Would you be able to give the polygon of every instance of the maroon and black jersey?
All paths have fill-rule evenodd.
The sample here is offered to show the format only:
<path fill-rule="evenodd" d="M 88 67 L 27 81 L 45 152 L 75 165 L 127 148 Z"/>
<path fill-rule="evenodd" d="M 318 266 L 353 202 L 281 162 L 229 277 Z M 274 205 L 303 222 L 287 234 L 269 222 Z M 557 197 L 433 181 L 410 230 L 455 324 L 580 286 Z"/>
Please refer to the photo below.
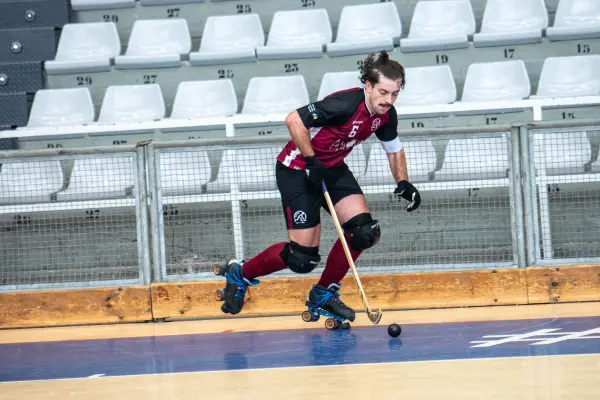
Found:
<path fill-rule="evenodd" d="M 365 94 L 363 88 L 354 88 L 333 93 L 322 100 L 302 107 L 297 110 L 304 124 L 309 130 L 311 137 L 311 143 L 317 159 L 328 168 L 340 166 L 354 147 L 368 139 L 374 133 L 383 142 L 394 141 L 397 137 L 397 114 L 393 104 L 385 115 L 373 114 L 369 111 L 365 102 Z M 295 169 L 305 169 L 305 161 L 300 151 L 291 139 L 276 159 L 286 166 Z"/>

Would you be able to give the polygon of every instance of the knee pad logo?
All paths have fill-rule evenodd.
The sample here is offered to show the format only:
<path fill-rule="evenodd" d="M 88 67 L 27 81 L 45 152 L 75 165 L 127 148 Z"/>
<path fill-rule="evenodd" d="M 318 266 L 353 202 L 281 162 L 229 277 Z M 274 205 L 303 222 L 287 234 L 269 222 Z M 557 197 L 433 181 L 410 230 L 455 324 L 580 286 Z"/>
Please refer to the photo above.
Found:
<path fill-rule="evenodd" d="M 293 216 L 294 223 L 298 224 L 302 224 L 307 222 L 307 216 L 305 212 L 301 210 L 297 211 L 296 211 Z"/>

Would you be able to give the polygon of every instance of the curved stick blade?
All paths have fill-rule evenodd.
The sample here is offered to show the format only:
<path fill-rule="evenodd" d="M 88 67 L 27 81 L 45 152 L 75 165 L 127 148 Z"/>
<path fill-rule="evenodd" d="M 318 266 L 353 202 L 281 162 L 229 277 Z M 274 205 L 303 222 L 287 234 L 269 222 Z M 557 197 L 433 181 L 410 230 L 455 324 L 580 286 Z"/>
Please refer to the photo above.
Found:
<path fill-rule="evenodd" d="M 382 313 L 380 308 L 376 312 L 372 312 L 368 314 L 368 316 L 370 320 L 373 324 L 378 324 L 380 321 L 382 317 Z"/>

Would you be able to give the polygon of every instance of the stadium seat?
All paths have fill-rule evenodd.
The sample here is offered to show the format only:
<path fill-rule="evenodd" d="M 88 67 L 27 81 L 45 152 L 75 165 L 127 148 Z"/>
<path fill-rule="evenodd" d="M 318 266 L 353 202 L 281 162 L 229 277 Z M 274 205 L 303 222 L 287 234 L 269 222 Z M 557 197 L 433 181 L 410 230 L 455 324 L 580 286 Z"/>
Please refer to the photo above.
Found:
<path fill-rule="evenodd" d="M 318 95 L 318 100 L 321 100 L 332 93 L 342 90 L 344 90 L 356 87 L 362 87 L 362 84 L 359 79 L 361 74 L 357 71 L 351 71 L 349 72 L 328 72 L 323 75 Z"/>
<path fill-rule="evenodd" d="M 430 141 L 403 141 L 403 146 L 406 154 L 408 175 L 411 182 L 420 182 L 427 181 L 430 173 L 435 169 L 436 163 L 436 158 L 435 151 Z M 372 186 L 377 185 L 395 185 L 396 183 L 389 166 L 389 160 L 385 151 L 381 145 L 373 142 L 368 159 L 367 171 L 363 178 L 360 180 L 361 184 Z"/>
<path fill-rule="evenodd" d="M 134 24 L 125 54 L 115 58 L 115 66 L 119 69 L 132 69 L 177 67 L 181 66 L 182 55 L 186 56 L 191 50 L 191 40 L 186 19 L 158 19 L 156 20 L 137 20 Z"/>
<path fill-rule="evenodd" d="M 587 55 L 585 56 L 549 57 L 544 62 L 537 90 L 537 97 L 568 97 L 577 96 L 600 95 L 600 55 Z"/>
<path fill-rule="evenodd" d="M 584 172 L 584 165 L 590 161 L 591 155 L 591 147 L 586 132 L 568 132 L 566 133 L 558 133 L 538 134 L 534 135 L 534 149 L 536 169 L 538 173 L 545 168 L 545 174 L 551 175 L 575 174 Z"/>
<path fill-rule="evenodd" d="M 247 149 L 226 150 L 223 155 L 218 174 L 217 179 L 207 184 L 207 192 L 211 193 L 222 192 L 229 192 L 231 183 L 235 180 L 238 185 L 238 190 L 244 192 L 267 190 L 276 190 L 275 168 L 276 162 L 276 158 L 284 146 L 278 147 L 270 147 Z"/>
<path fill-rule="evenodd" d="M 488 0 L 485 9 L 481 29 L 479 33 L 474 34 L 474 43 L 475 47 L 496 46 L 515 44 L 528 44 L 541 42 L 542 38 L 542 31 L 546 29 L 548 25 L 548 14 L 544 0 Z"/>
<path fill-rule="evenodd" d="M 256 62 L 256 48 L 264 46 L 265 38 L 264 31 L 259 18 L 258 14 L 212 16 L 207 18 L 198 52 L 194 52 L 190 53 L 190 62 L 192 66 L 227 64 L 250 62 Z"/>
<path fill-rule="evenodd" d="M 165 106 L 160 87 L 158 84 L 149 84 L 147 85 L 134 85 L 112 86 L 108 87 L 105 94 L 99 116 L 98 122 L 103 123 L 128 122 L 145 122 L 162 119 L 165 115 Z"/>
<path fill-rule="evenodd" d="M 160 157 L 161 191 L 163 196 L 187 195 L 200 194 L 203 190 L 203 186 L 209 182 L 211 175 L 211 165 L 206 151 L 183 151 L 179 150 L 175 152 L 167 151 L 161 152 Z"/>
<path fill-rule="evenodd" d="M 4 162 L 0 171 L 0 204 L 14 204 L 48 202 L 51 200 L 51 195 L 61 189 L 63 185 L 63 173 L 59 161 L 37 161 L 33 162 Z"/>
<path fill-rule="evenodd" d="M 314 10 L 304 10 L 282 11 L 275 12 L 268 37 L 266 46 L 257 48 L 257 55 L 258 59 L 286 59 L 317 58 L 322 56 L 325 45 L 332 41 L 332 29 L 326 9 L 316 9 Z"/>
<path fill-rule="evenodd" d="M 357 180 L 362 178 L 366 174 L 367 160 L 364 147 L 361 143 L 353 148 L 349 155 L 346 157 L 345 162 L 348 166 Z"/>
<path fill-rule="evenodd" d="M 370 4 L 351 6 L 345 6 L 342 10 L 335 43 L 327 44 L 327 52 L 329 56 L 335 56 L 358 55 L 383 50 L 393 50 L 395 44 L 399 44 L 399 40 L 402 35 L 402 26 L 395 3 L 391 2 Z"/>
<path fill-rule="evenodd" d="M 96 23 L 74 23 L 66 24 L 62 30 L 55 59 L 45 62 L 45 69 L 50 74 L 63 74 L 83 72 L 99 72 L 110 71 L 112 62 L 121 52 L 121 46 L 120 41 L 115 23 L 109 22 L 100 22 Z"/>
<path fill-rule="evenodd" d="M 230 116 L 236 114 L 238 106 L 237 99 L 231 79 L 217 79 L 219 80 L 195 81 L 191 81 L 181 82 L 178 87 L 171 114 L 171 118 L 178 119 Z"/>
<path fill-rule="evenodd" d="M 509 156 L 508 141 L 506 136 L 499 137 L 483 138 L 479 137 L 471 139 L 453 139 L 449 140 L 445 155 L 444 161 L 441 169 L 435 173 L 435 180 L 448 181 L 482 179 L 506 178 L 509 166 Z"/>
<path fill-rule="evenodd" d="M 475 33 L 476 25 L 474 14 L 469 0 L 464 0 L 438 1 L 418 1 L 412 19 L 409 35 L 400 41 L 401 50 L 405 52 L 444 50 L 469 47 L 469 38 Z"/>
<path fill-rule="evenodd" d="M 457 95 L 455 82 L 450 67 L 446 65 L 444 66 L 421 67 L 405 68 L 406 81 L 409 82 L 400 93 L 395 103 L 395 106 L 410 106 L 440 104 L 447 104 L 455 101 Z"/>
<path fill-rule="evenodd" d="M 600 160 L 599 160 L 592 163 L 591 168 L 591 172 L 596 173 L 600 173 Z"/>
<path fill-rule="evenodd" d="M 134 187 L 135 181 L 134 177 L 135 169 L 133 157 L 105 157 L 101 158 L 86 158 L 76 159 L 73 168 L 68 187 L 66 190 L 57 193 L 57 201 L 77 201 L 122 198 L 130 195 L 130 190 Z"/>
<path fill-rule="evenodd" d="M 242 114 L 263 114 L 284 113 L 286 114 L 299 107 L 309 103 L 309 97 L 304 78 L 300 75 L 289 76 L 255 77 L 250 80 L 242 109 Z"/>
<path fill-rule="evenodd" d="M 531 89 L 529 77 L 524 63 L 521 59 L 512 61 L 505 61 L 485 63 L 474 63 L 469 66 L 465 82 L 461 101 L 466 102 L 471 102 L 524 99 L 529 97 Z"/>
<path fill-rule="evenodd" d="M 74 88 L 70 89 L 47 89 L 38 91 L 35 95 L 28 121 L 28 127 L 67 125 L 76 125 L 87 124 L 93 122 L 95 117 L 95 112 L 90 93 L 87 88 Z"/>
<path fill-rule="evenodd" d="M 600 2 L 597 0 L 560 0 L 555 16 L 553 27 L 548 27 L 546 34 L 549 41 L 595 38 L 600 37 Z"/>

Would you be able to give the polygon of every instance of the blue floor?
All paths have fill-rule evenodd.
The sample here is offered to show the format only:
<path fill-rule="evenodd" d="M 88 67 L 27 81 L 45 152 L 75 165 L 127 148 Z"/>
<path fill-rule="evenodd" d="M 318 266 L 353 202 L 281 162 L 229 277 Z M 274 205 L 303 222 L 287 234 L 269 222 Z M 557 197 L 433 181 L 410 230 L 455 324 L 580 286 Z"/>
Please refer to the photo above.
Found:
<path fill-rule="evenodd" d="M 106 376 L 266 368 L 417 361 L 600 353 L 600 317 L 580 318 L 404 325 L 401 337 L 395 339 L 388 337 L 386 324 L 333 331 L 322 329 L 291 330 L 190 335 L 117 339 L 26 343 L 0 345 L 0 381 L 14 381 L 87 377 L 98 374 Z M 533 332 L 527 341 L 493 342 L 485 347 L 473 347 L 484 344 L 477 341 L 501 341 Z M 554 343 L 543 343 L 549 340 L 560 340 Z M 483 337 L 487 335 L 499 335 L 499 337 Z M 323 327 L 323 321 L 315 323 Z"/>

